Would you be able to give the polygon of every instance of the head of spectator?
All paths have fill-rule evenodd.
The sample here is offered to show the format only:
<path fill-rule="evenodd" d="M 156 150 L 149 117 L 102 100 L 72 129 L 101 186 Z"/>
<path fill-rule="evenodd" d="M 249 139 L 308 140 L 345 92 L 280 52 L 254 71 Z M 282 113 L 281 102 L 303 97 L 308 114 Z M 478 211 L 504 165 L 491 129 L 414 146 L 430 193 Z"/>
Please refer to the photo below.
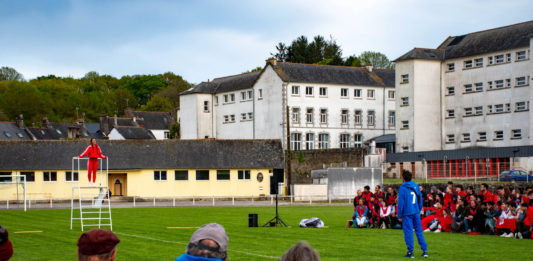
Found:
<path fill-rule="evenodd" d="M 472 209 L 476 209 L 478 206 L 478 202 L 474 200 L 473 199 L 470 203 L 470 208 Z"/>
<path fill-rule="evenodd" d="M 300 241 L 294 245 L 287 251 L 283 254 L 280 260 L 281 261 L 320 261 L 320 258 L 317 251 L 312 248 L 308 243 L 304 241 Z"/>
<path fill-rule="evenodd" d="M 515 212 L 517 208 L 517 204 L 514 202 L 509 202 L 509 207 L 511 211 Z"/>
<path fill-rule="evenodd" d="M 438 201 L 443 201 L 443 195 L 441 193 L 437 193 L 435 197 L 435 200 Z"/>
<path fill-rule="evenodd" d="M 380 185 L 376 185 L 375 188 L 375 194 L 379 195 L 381 192 L 381 186 Z"/>
<path fill-rule="evenodd" d="M 391 187 L 388 188 L 388 193 L 391 195 L 395 195 L 396 194 L 395 190 Z"/>
<path fill-rule="evenodd" d="M 459 194 L 460 192 L 464 191 L 464 189 L 463 185 L 459 184 L 454 187 L 456 187 L 455 191 Z"/>
<path fill-rule="evenodd" d="M 385 199 L 385 197 L 384 196 L 380 196 L 379 195 L 378 200 L 381 205 L 384 205 Z"/>
<path fill-rule="evenodd" d="M 529 186 L 525 188 L 525 190 L 524 194 L 526 195 L 530 192 L 528 191 L 532 191 L 533 189 L 533 188 Z"/>
<path fill-rule="evenodd" d="M 458 197 L 456 197 L 458 196 L 454 194 L 453 196 L 452 194 L 452 203 L 457 204 Z"/>
<path fill-rule="evenodd" d="M 359 202 L 359 206 L 362 207 L 364 206 L 365 202 L 364 198 L 360 198 L 358 204 Z"/>
<path fill-rule="evenodd" d="M 357 196 L 360 197 L 362 196 L 362 191 L 361 190 L 357 190 Z"/>
<path fill-rule="evenodd" d="M 527 203 L 523 203 L 522 202 L 521 207 L 522 212 L 526 213 L 528 210 L 529 204 Z"/>
<path fill-rule="evenodd" d="M 473 186 L 468 186 L 467 189 L 467 193 L 470 194 L 474 194 L 474 190 Z"/>
<path fill-rule="evenodd" d="M 488 202 L 487 203 L 487 210 L 492 212 L 493 210 L 494 212 L 495 207 L 495 203 L 491 201 L 490 201 Z"/>
<path fill-rule="evenodd" d="M 424 189 L 424 187 L 420 185 L 419 186 L 419 190 L 422 192 Z"/>
<path fill-rule="evenodd" d="M 509 188 L 504 188 L 503 192 L 504 198 L 507 198 L 510 194 L 511 196 L 511 192 Z"/>
<path fill-rule="evenodd" d="M 452 191 L 453 189 L 453 182 L 452 181 L 448 181 L 447 185 Z"/>
<path fill-rule="evenodd" d="M 488 184 L 484 183 L 481 185 L 481 190 L 484 194 L 487 190 L 488 192 Z"/>
<path fill-rule="evenodd" d="M 451 217 L 452 216 L 451 211 L 447 208 L 443 210 L 443 213 L 445 217 L 447 216 Z"/>
<path fill-rule="evenodd" d="M 464 199 L 463 197 L 459 197 L 457 200 L 457 204 L 458 208 L 459 206 L 464 207 Z"/>
<path fill-rule="evenodd" d="M 515 202 L 517 198 L 516 195 L 511 194 L 511 195 L 508 196 L 507 201 L 510 202 Z"/>
<path fill-rule="evenodd" d="M 530 190 L 528 193 L 528 197 L 530 201 L 531 202 L 527 202 L 531 205 L 533 205 L 533 190 Z"/>
<path fill-rule="evenodd" d="M 434 200 L 434 194 L 433 193 L 429 193 L 428 196 L 428 201 L 430 202 Z"/>
<path fill-rule="evenodd" d="M 370 189 L 371 188 L 367 185 L 368 186 L 364 186 L 364 193 L 368 193 Z"/>
<path fill-rule="evenodd" d="M 476 196 L 476 201 L 483 202 L 484 202 L 484 195 L 480 194 L 479 194 L 477 195 Z"/>
<path fill-rule="evenodd" d="M 441 210 L 443 206 L 443 202 L 441 201 L 437 201 L 436 206 L 436 208 L 440 210 L 440 208 Z"/>
<path fill-rule="evenodd" d="M 78 249 L 77 253 L 79 261 L 114 261 L 116 257 L 116 253 L 117 251 L 116 247 L 120 240 L 114 233 L 108 230 L 100 229 L 93 229 L 86 232 L 81 235 L 77 242 Z"/>
<path fill-rule="evenodd" d="M 503 195 L 498 194 L 497 197 L 497 202 L 496 203 L 500 204 L 501 206 L 501 204 L 504 200 Z"/>
<path fill-rule="evenodd" d="M 404 182 L 410 182 L 412 179 L 413 174 L 409 171 L 404 169 L 402 172 L 402 178 Z"/>
<path fill-rule="evenodd" d="M 438 187 L 437 190 L 437 194 L 443 195 L 443 191 L 444 193 L 443 188 L 439 187 Z"/>
<path fill-rule="evenodd" d="M 202 226 L 194 232 L 186 249 L 186 253 L 177 258 L 176 261 L 204 261 L 227 260 L 227 254 L 229 239 L 223 226 L 215 223 L 211 223 Z"/>
<path fill-rule="evenodd" d="M 430 193 L 437 193 L 437 189 L 436 186 L 431 186 L 430 189 Z"/>
<path fill-rule="evenodd" d="M 382 207 L 383 205 L 383 207 L 387 207 L 390 206 L 390 202 L 386 201 L 383 201 Z"/>
<path fill-rule="evenodd" d="M 509 207 L 509 203 L 505 201 L 503 201 L 501 207 L 502 205 L 502 210 L 505 211 L 507 211 Z"/>
<path fill-rule="evenodd" d="M 0 260 L 10 260 L 10 259 L 13 255 L 13 248 L 12 244 L 9 240 L 8 232 L 4 227 L 0 225 Z"/>
<path fill-rule="evenodd" d="M 375 202 L 376 198 L 375 194 L 373 194 L 370 196 L 371 202 Z"/>
<path fill-rule="evenodd" d="M 488 206 L 487 202 L 481 202 L 483 203 L 478 203 L 478 204 L 483 211 L 485 211 L 487 208 L 487 204 Z"/>
<path fill-rule="evenodd" d="M 504 193 L 504 187 L 502 186 L 498 186 L 497 190 L 497 194 L 499 194 L 503 195 Z"/>
<path fill-rule="evenodd" d="M 450 196 L 453 192 L 453 189 L 448 186 L 447 188 L 446 186 L 446 194 L 450 194 Z"/>
<path fill-rule="evenodd" d="M 515 195 L 516 199 L 520 199 L 521 194 L 520 190 L 516 189 L 515 188 L 515 192 L 513 194 Z"/>

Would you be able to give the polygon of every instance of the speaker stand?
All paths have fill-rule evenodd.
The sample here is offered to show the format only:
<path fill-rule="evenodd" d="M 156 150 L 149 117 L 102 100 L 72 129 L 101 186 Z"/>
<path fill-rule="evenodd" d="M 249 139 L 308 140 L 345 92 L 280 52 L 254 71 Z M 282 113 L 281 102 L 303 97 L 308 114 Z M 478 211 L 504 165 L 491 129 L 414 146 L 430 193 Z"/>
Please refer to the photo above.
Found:
<path fill-rule="evenodd" d="M 278 196 L 276 193 L 276 213 L 275 217 L 270 220 L 265 224 L 261 227 L 266 227 L 268 224 L 269 226 L 272 221 L 275 221 L 275 224 L 280 226 L 281 227 L 286 226 L 284 227 L 288 227 L 288 225 L 279 217 L 278 210 Z"/>

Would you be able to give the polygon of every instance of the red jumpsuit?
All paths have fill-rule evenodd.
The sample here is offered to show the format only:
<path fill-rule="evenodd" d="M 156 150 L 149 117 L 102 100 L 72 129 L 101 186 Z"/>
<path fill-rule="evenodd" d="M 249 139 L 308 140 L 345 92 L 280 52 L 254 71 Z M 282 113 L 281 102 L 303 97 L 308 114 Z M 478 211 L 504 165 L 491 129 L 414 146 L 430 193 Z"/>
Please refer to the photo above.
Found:
<path fill-rule="evenodd" d="M 84 158 L 87 154 L 89 158 L 88 165 L 88 178 L 90 183 L 91 181 L 91 173 L 93 174 L 92 177 L 92 182 L 96 183 L 96 174 L 98 167 L 98 158 L 106 159 L 107 157 L 103 155 L 98 145 L 94 145 L 90 144 L 83 153 L 79 155 L 79 158 Z"/>

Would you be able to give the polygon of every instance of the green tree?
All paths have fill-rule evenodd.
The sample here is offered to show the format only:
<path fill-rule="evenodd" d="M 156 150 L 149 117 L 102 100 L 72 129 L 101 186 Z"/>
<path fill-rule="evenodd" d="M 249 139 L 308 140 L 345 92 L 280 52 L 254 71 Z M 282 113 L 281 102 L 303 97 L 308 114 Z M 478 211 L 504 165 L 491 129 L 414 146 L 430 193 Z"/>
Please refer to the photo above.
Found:
<path fill-rule="evenodd" d="M 355 55 L 350 55 L 345 61 L 344 65 L 347 66 L 359 67 L 363 66 L 361 60 Z"/>
<path fill-rule="evenodd" d="M 160 78 L 156 75 L 141 75 L 143 76 L 138 76 L 128 81 L 123 85 L 119 88 L 127 89 L 135 96 L 137 100 L 139 105 L 146 105 L 149 100 L 150 100 L 152 96 L 154 91 L 165 89 L 168 85 L 168 82 Z"/>
<path fill-rule="evenodd" d="M 132 108 L 136 108 L 138 103 L 134 95 L 129 90 L 125 89 L 114 89 L 109 97 L 112 102 L 114 110 L 118 111 L 117 115 L 123 116 L 124 114 L 125 109 L 128 107 Z"/>
<path fill-rule="evenodd" d="M 157 91 L 157 96 L 163 97 L 169 100 L 174 108 L 179 107 L 179 98 L 178 94 L 185 91 L 194 86 L 194 85 L 188 82 L 182 78 L 182 76 L 175 74 L 171 72 L 165 72 L 167 73 L 157 75 L 162 79 L 163 79 L 168 83 L 168 87 L 165 89 Z"/>
<path fill-rule="evenodd" d="M 366 51 L 362 53 L 359 57 L 363 65 L 367 64 L 367 63 L 372 65 L 375 68 L 394 69 L 395 67 L 394 63 L 390 61 L 389 60 L 386 55 L 379 52 L 367 51 Z"/>
<path fill-rule="evenodd" d="M 278 52 L 275 54 L 271 53 L 271 55 L 275 57 L 278 61 L 283 62 L 288 61 L 288 49 L 286 45 L 284 43 L 280 42 L 276 47 L 276 48 Z"/>
<path fill-rule="evenodd" d="M 176 123 L 172 124 L 171 124 L 169 128 L 170 132 L 169 134 L 170 138 L 171 139 L 175 139 L 180 137 L 180 124 Z"/>
<path fill-rule="evenodd" d="M 175 108 L 172 104 L 172 102 L 167 99 L 167 98 L 156 95 L 149 100 L 147 104 L 141 107 L 142 112 L 143 111 L 167 111 L 172 110 Z"/>
<path fill-rule="evenodd" d="M 20 81 L 24 80 L 24 78 L 22 74 L 18 72 L 13 68 L 7 67 L 1 67 L 0 70 L 0 81 L 6 81 L 15 80 Z"/>
<path fill-rule="evenodd" d="M 307 37 L 306 37 L 302 35 L 292 42 L 291 47 L 291 57 L 289 57 L 290 62 L 297 63 L 309 63 L 309 54 L 308 41 Z"/>

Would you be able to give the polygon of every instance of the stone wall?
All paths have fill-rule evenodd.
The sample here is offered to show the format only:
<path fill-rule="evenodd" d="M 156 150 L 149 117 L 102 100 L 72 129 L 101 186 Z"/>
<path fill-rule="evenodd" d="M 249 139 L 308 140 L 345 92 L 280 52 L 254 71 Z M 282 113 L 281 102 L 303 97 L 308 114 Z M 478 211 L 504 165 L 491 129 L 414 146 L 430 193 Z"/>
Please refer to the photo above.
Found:
<path fill-rule="evenodd" d="M 291 159 L 291 184 L 312 184 L 311 174 L 311 170 L 322 169 L 325 163 L 327 169 L 331 163 L 338 163 L 347 162 L 347 167 L 363 167 L 363 156 L 369 153 L 368 148 L 347 148 L 345 149 L 336 149 L 314 150 L 291 151 L 292 156 Z"/>

